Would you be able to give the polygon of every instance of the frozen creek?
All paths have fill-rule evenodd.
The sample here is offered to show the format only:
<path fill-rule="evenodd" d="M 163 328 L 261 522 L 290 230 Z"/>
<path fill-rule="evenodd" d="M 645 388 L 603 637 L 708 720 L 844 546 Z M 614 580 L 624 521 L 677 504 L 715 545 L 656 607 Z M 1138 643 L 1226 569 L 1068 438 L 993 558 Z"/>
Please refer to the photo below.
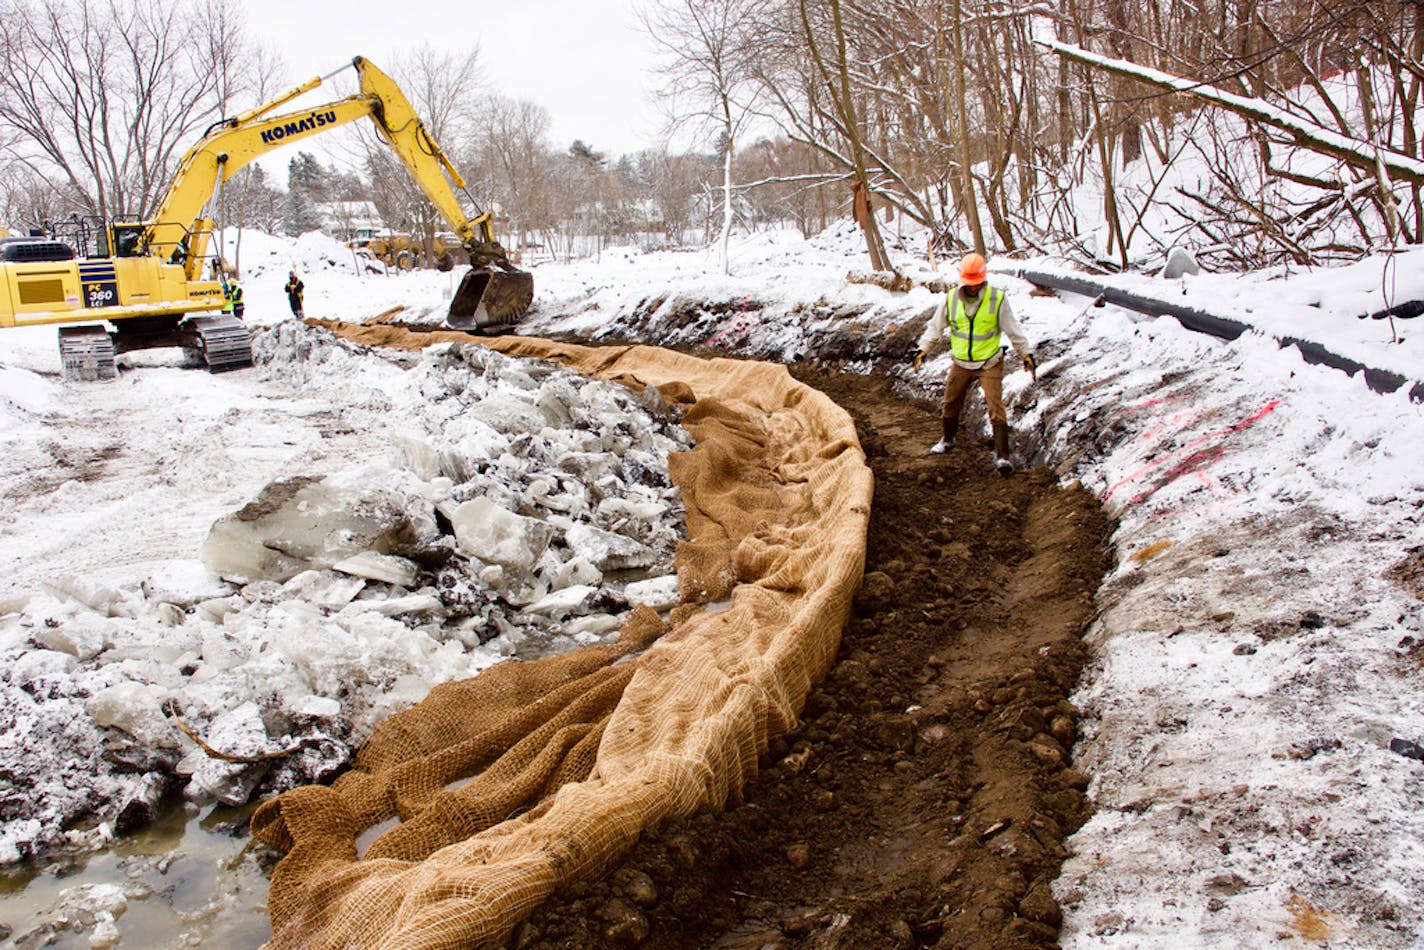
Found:
<path fill-rule="evenodd" d="M 252 797 L 333 776 L 381 719 L 418 701 L 439 682 L 462 678 L 506 657 L 532 657 L 610 638 L 632 602 L 665 610 L 679 598 L 671 557 L 684 528 L 680 495 L 667 479 L 667 456 L 691 442 L 655 389 L 639 394 L 534 361 L 512 360 L 476 346 L 441 345 L 417 354 L 370 352 L 290 321 L 258 335 L 259 367 L 217 378 L 154 355 L 110 386 L 66 387 L 53 378 L 51 353 L 0 368 L 33 396 L 1 408 L 4 578 L 0 615 L 0 864 L 33 866 L 58 850 L 91 849 L 168 813 L 169 842 L 184 822 L 162 808 L 179 791 L 188 803 L 187 847 Z M 0 897 L 0 923 L 18 939 L 60 929 L 108 946 L 138 917 L 129 905 L 176 888 L 163 850 L 130 840 L 90 862 L 90 872 L 110 881 L 28 889 L 53 895 L 39 917 Z M 208 843 L 194 866 L 217 863 L 226 876 L 258 873 L 238 847 Z M 31 880 L 32 869 L 12 878 L 10 890 Z"/>

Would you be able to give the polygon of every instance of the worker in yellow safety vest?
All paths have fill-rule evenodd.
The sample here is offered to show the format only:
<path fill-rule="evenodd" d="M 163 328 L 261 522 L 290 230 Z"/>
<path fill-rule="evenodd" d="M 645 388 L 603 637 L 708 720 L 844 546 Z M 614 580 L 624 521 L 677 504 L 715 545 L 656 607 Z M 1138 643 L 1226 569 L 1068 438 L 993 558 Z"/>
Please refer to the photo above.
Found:
<path fill-rule="evenodd" d="M 225 299 L 223 311 L 233 314 L 237 319 L 241 320 L 245 311 L 245 304 L 241 287 L 235 280 L 230 280 L 223 283 Z"/>
<path fill-rule="evenodd" d="M 1001 336 L 1007 336 L 1025 369 L 1036 377 L 1036 363 L 1030 345 L 1014 316 L 1005 292 L 988 285 L 986 259 L 979 253 L 969 253 L 960 261 L 958 286 L 949 292 L 944 308 L 937 308 L 920 339 L 914 367 L 918 372 L 923 358 L 937 346 L 948 330 L 953 361 L 945 387 L 942 409 L 942 438 L 929 450 L 935 454 L 945 453 L 955 445 L 960 416 L 968 392 L 976 382 L 981 386 L 992 428 L 995 466 L 1002 475 L 1011 475 L 1014 469 L 1009 450 L 1009 430 L 1002 396 L 1003 354 Z"/>

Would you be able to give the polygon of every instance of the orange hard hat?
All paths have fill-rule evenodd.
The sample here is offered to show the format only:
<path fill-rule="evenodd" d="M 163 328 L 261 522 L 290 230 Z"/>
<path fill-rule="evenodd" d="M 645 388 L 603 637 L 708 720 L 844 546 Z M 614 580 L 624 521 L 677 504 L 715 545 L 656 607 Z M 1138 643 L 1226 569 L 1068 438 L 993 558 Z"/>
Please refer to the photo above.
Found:
<path fill-rule="evenodd" d="M 980 253 L 972 252 L 963 257 L 959 265 L 959 276 L 960 284 L 966 286 L 974 286 L 985 283 L 987 279 L 987 264 L 985 258 Z"/>

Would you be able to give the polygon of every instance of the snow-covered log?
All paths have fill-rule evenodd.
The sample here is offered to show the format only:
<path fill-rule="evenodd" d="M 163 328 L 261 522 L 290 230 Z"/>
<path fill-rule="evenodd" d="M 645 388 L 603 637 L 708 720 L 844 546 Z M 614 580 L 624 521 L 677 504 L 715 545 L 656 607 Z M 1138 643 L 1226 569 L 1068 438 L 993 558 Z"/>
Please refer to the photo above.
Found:
<path fill-rule="evenodd" d="M 1049 39 L 1035 39 L 1037 43 L 1065 57 L 1092 67 L 1195 98 L 1207 104 L 1222 108 L 1285 132 L 1299 146 L 1337 158 L 1374 176 L 1381 165 L 1393 177 L 1417 184 L 1424 184 L 1424 161 L 1332 130 L 1289 114 L 1261 99 L 1236 95 L 1199 81 L 1184 78 L 1125 60 L 1106 56 Z"/>

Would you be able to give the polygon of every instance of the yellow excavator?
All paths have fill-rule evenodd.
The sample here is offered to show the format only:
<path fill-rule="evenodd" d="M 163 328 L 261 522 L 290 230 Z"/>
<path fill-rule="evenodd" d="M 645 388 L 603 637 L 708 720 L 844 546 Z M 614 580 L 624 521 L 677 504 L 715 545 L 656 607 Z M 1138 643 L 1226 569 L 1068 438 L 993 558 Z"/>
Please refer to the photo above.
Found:
<path fill-rule="evenodd" d="M 251 365 L 251 334 L 242 322 L 227 312 L 226 278 L 216 266 L 203 273 L 214 223 L 202 214 L 218 187 L 255 159 L 272 150 L 362 118 L 371 118 L 381 139 L 392 148 L 461 241 L 471 265 L 452 300 L 446 322 L 452 327 L 483 332 L 519 321 L 533 301 L 533 275 L 514 266 L 496 240 L 488 211 L 468 217 L 450 184 L 464 191 L 465 181 L 437 145 L 397 84 L 362 56 L 351 61 L 360 79 L 359 94 L 297 112 L 272 115 L 275 109 L 312 90 L 336 74 L 313 78 L 255 109 L 218 122 L 186 153 L 155 215 L 146 222 L 99 222 L 96 239 L 82 258 L 73 243 L 41 236 L 0 238 L 0 327 L 60 324 L 60 351 L 65 379 L 113 379 L 116 354 L 153 347 L 182 346 L 196 352 L 213 372 Z"/>

